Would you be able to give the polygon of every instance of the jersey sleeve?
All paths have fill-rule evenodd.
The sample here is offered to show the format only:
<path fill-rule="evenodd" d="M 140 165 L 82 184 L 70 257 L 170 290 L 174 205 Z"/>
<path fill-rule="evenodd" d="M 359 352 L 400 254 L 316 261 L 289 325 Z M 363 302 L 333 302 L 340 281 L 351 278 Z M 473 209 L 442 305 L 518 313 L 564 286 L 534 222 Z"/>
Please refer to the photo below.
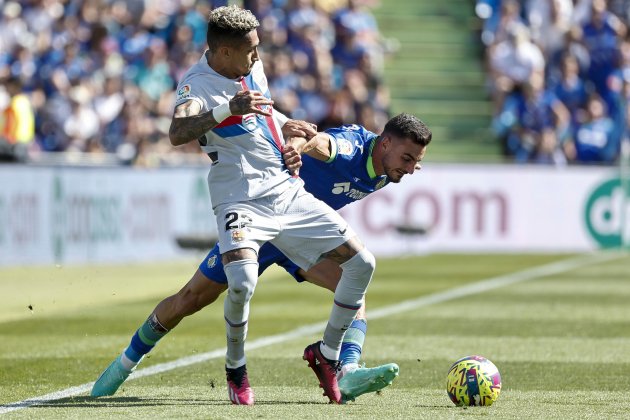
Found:
<path fill-rule="evenodd" d="M 352 124 L 326 130 L 325 133 L 329 136 L 331 144 L 331 157 L 325 162 L 334 165 L 346 166 L 355 164 L 362 161 L 363 154 L 369 146 L 369 141 L 377 135 L 356 124 Z"/>
<path fill-rule="evenodd" d="M 276 109 L 274 107 L 273 112 L 273 113 L 278 122 L 279 126 L 282 127 L 284 126 L 289 119 L 287 116 Z"/>
<path fill-rule="evenodd" d="M 191 100 L 198 102 L 201 106 L 203 112 L 209 111 L 211 107 L 208 104 L 205 98 L 208 97 L 205 93 L 203 88 L 197 83 L 195 83 L 195 78 L 188 77 L 182 80 L 177 86 L 175 106 L 176 107 Z"/>

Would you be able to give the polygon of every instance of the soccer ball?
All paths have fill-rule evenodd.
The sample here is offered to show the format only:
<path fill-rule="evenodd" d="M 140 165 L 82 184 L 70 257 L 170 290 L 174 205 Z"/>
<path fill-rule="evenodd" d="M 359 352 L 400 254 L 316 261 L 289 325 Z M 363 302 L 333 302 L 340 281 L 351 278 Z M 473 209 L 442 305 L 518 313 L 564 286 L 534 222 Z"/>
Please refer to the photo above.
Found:
<path fill-rule="evenodd" d="M 474 355 L 462 358 L 455 362 L 448 371 L 446 390 L 452 402 L 458 406 L 491 406 L 497 399 L 501 389 L 501 376 L 496 366 L 489 360 L 481 356 Z"/>

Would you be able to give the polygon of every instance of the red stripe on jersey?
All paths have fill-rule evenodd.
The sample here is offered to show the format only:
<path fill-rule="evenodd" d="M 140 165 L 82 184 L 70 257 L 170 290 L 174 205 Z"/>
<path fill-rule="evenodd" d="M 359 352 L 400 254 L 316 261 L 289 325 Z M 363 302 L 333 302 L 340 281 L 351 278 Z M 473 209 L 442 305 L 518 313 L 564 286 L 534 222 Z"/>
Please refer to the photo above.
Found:
<path fill-rule="evenodd" d="M 265 119 L 272 135 L 274 141 L 281 153 L 284 148 L 278 133 L 274 122 L 272 116 L 266 116 Z M 248 87 L 244 77 L 242 76 L 240 81 L 242 86 L 244 90 L 250 90 L 250 88 Z M 273 113 L 273 109 L 270 105 L 270 112 Z"/>
<path fill-rule="evenodd" d="M 241 124 L 242 120 L 242 116 L 238 115 L 236 116 L 231 116 L 222 121 L 221 123 L 214 127 L 215 128 L 220 128 L 231 125 L 240 124 Z"/>

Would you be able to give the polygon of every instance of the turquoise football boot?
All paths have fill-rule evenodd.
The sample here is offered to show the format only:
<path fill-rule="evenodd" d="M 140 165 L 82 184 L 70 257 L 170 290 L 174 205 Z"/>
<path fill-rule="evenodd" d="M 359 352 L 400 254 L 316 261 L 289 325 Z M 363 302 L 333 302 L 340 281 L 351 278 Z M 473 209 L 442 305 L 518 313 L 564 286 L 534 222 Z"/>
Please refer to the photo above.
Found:
<path fill-rule="evenodd" d="M 366 393 L 375 392 L 379 391 L 391 384 L 394 379 L 399 375 L 399 368 L 397 364 L 393 363 L 387 364 L 371 368 L 360 367 L 353 371 L 349 371 L 337 382 L 342 395 L 342 402 L 354 401 L 358 397 Z"/>
<path fill-rule="evenodd" d="M 97 379 L 91 391 L 91 396 L 93 397 L 110 396 L 114 394 L 131 373 L 131 371 L 124 368 L 120 360 L 121 356 L 118 356 Z"/>

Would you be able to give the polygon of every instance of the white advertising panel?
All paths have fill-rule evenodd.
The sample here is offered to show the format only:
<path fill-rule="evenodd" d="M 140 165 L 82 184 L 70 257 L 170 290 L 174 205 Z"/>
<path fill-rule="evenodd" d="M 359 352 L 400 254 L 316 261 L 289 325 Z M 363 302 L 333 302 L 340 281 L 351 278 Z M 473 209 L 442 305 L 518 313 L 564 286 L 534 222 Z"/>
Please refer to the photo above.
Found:
<path fill-rule="evenodd" d="M 614 169 L 583 167 L 559 169 L 539 166 L 479 165 L 444 165 L 432 164 L 398 184 L 392 184 L 360 201 L 344 208 L 341 212 L 371 250 L 378 255 L 419 254 L 429 252 L 579 252 L 628 244 L 630 237 L 630 185 L 621 181 Z M 215 236 L 216 228 L 206 184 L 207 168 L 145 170 L 126 168 L 45 168 L 7 165 L 0 167 L 0 265 L 16 265 L 146 261 L 174 258 L 185 254 L 174 241 L 177 235 Z"/>
<path fill-rule="evenodd" d="M 103 262 L 146 261 L 175 257 L 182 254 L 174 239 L 177 235 L 186 234 L 216 236 L 216 228 L 206 183 L 207 169 L 140 170 L 115 168 L 107 169 L 77 168 L 34 168 L 14 166 L 0 167 L 0 265 Z"/>
<path fill-rule="evenodd" d="M 472 165 L 435 165 L 429 165 L 419 173 L 404 178 L 400 184 L 389 185 L 380 191 L 343 209 L 341 213 L 376 255 L 393 255 L 402 253 L 445 252 L 564 252 L 587 251 L 603 247 L 619 246 L 622 242 L 622 225 L 626 225 L 624 237 L 629 238 L 628 225 L 624 220 L 630 221 L 630 193 L 627 185 L 623 185 L 614 169 L 598 168 L 566 168 L 561 170 L 544 166 Z M 413 234 L 402 234 L 396 227 L 407 228 L 402 230 Z M 413 235 L 414 231 L 427 233 Z"/>

